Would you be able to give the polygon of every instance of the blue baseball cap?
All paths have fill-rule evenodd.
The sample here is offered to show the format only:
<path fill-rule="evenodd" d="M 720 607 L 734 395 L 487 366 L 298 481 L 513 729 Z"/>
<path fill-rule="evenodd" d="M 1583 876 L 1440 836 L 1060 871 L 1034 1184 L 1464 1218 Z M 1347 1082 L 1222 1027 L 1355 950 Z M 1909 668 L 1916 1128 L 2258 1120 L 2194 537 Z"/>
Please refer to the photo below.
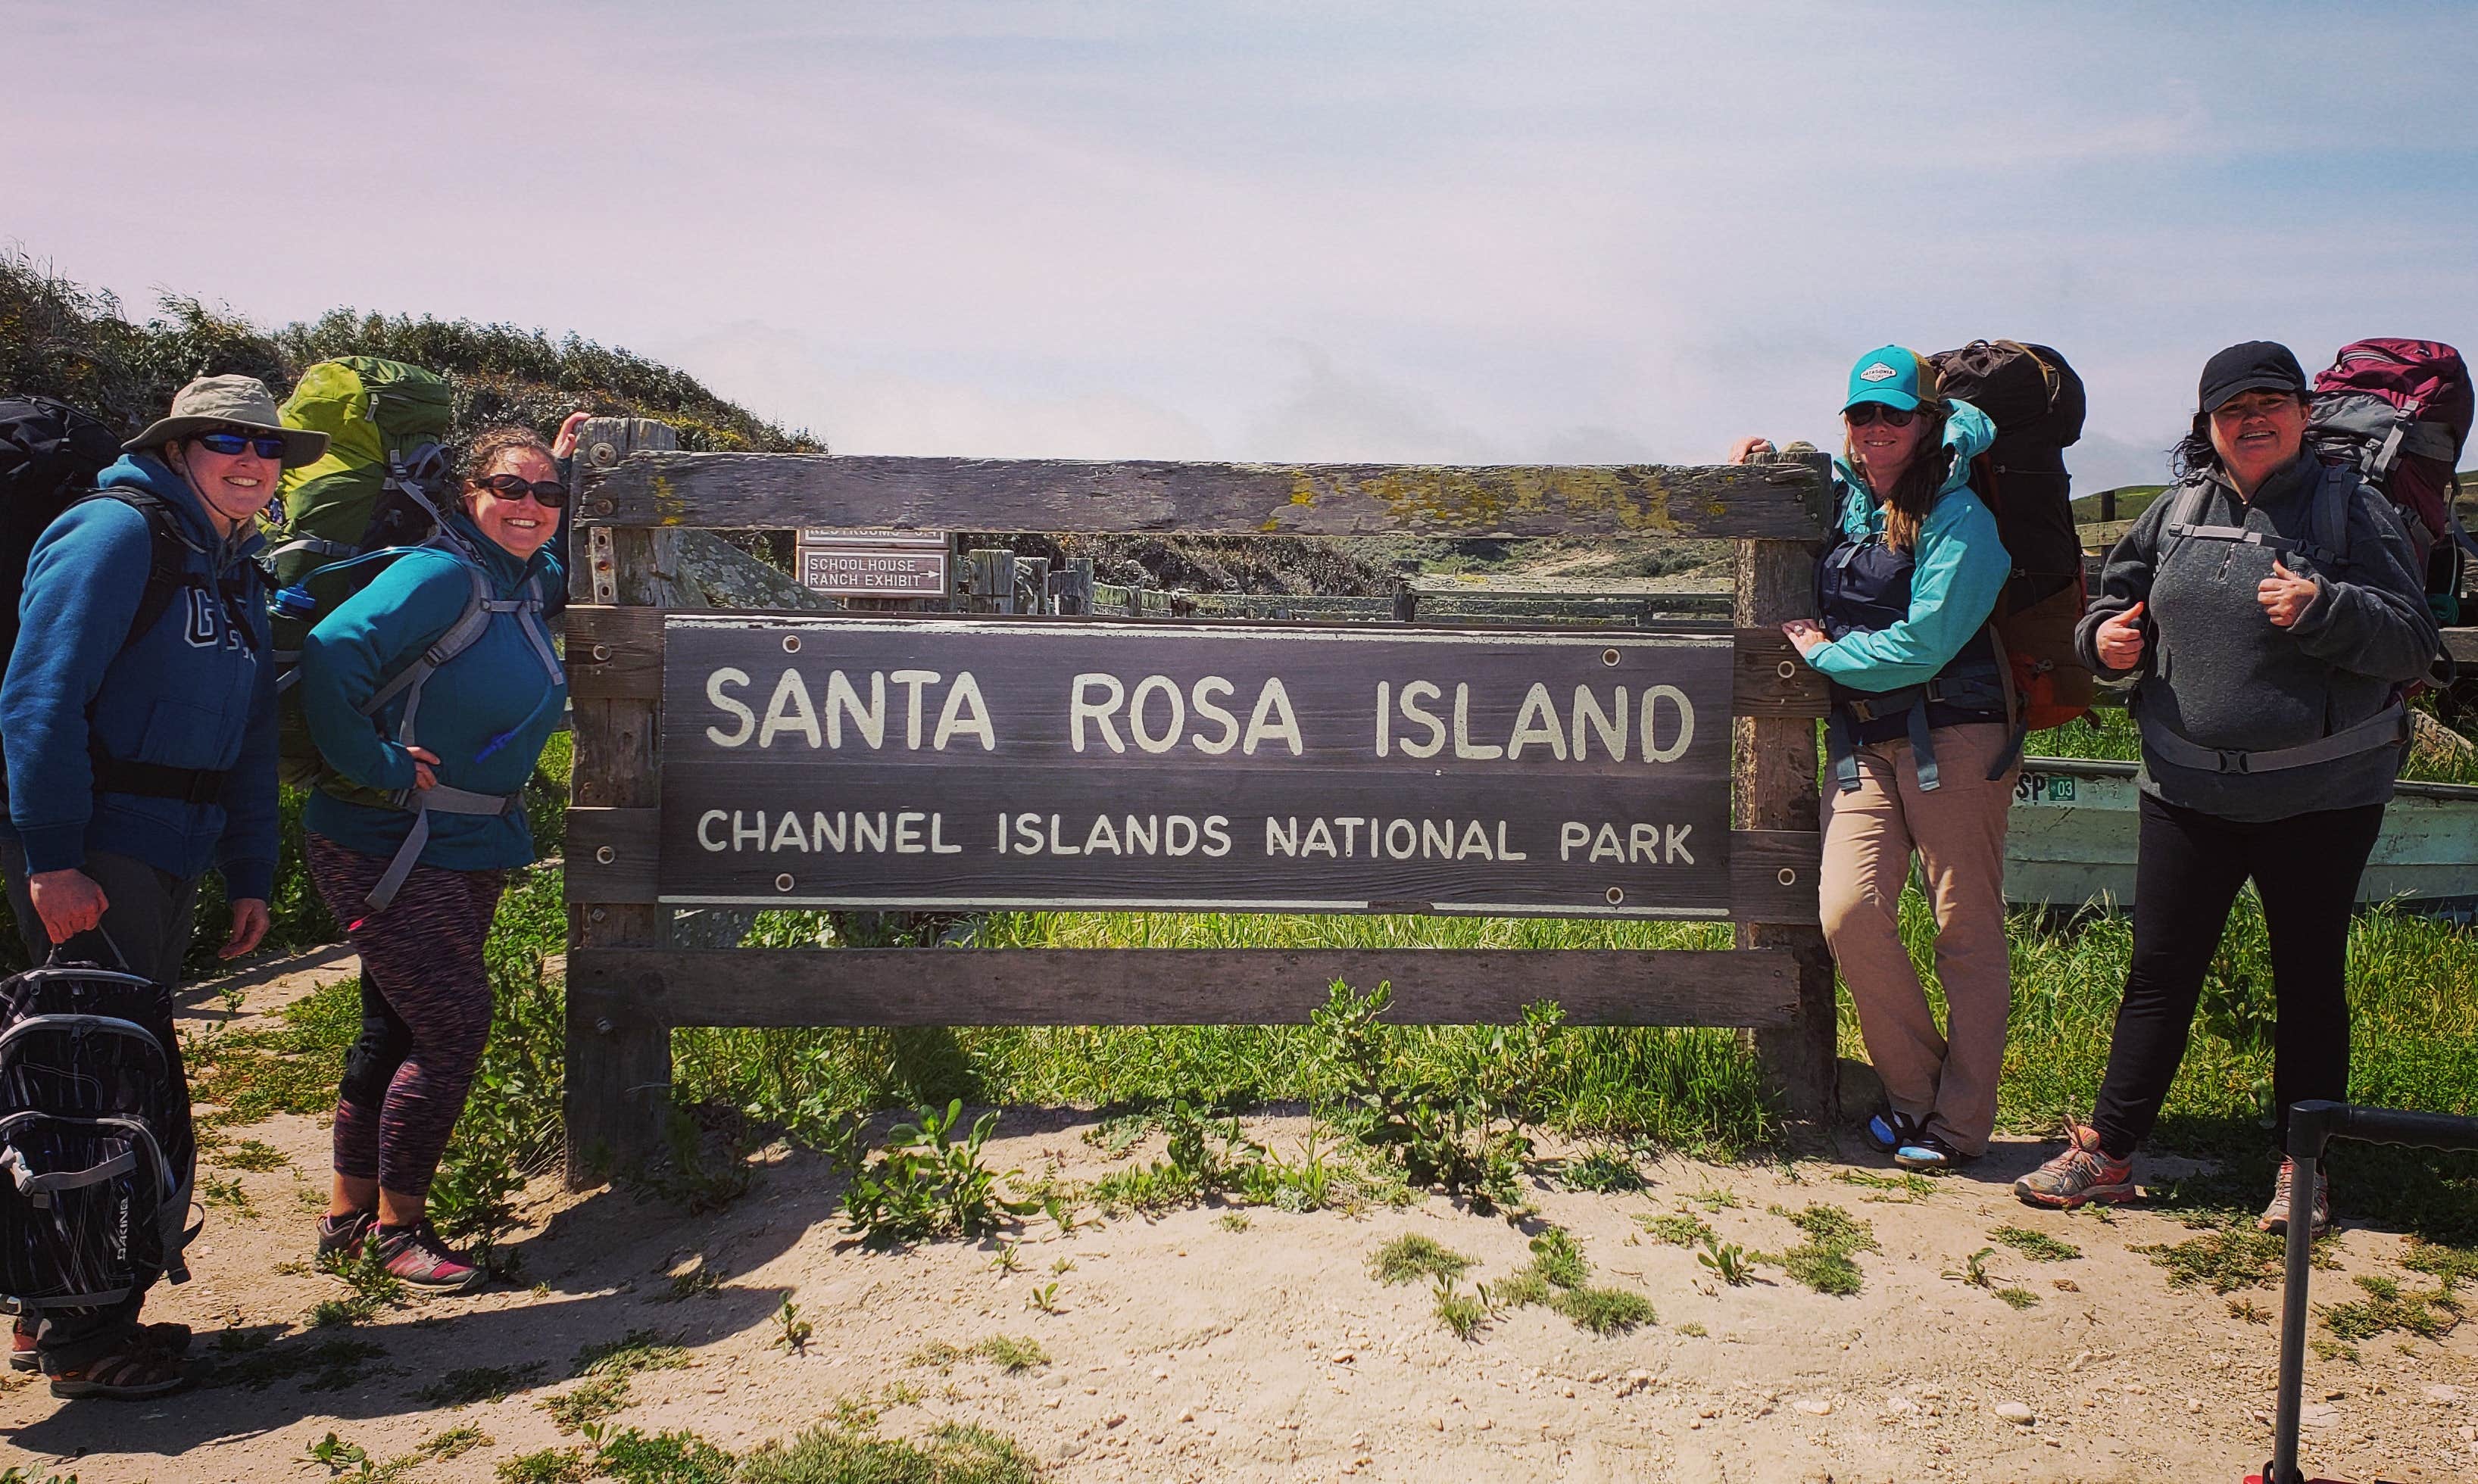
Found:
<path fill-rule="evenodd" d="M 1939 402 L 1937 375 L 1916 353 L 1899 345 L 1886 345 L 1861 356 L 1852 368 L 1844 410 L 1864 403 L 1880 403 L 1905 412 Z"/>

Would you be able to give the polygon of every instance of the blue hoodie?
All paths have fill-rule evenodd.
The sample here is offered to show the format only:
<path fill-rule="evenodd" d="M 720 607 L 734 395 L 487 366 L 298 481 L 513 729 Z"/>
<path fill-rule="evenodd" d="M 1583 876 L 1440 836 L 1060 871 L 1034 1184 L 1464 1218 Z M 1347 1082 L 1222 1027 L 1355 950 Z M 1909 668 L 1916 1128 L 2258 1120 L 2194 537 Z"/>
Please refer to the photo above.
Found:
<path fill-rule="evenodd" d="M 33 548 L 20 610 L 23 629 L 0 694 L 9 793 L 8 833 L 21 845 L 30 873 L 81 868 L 94 850 L 130 856 L 184 879 L 219 865 L 229 899 L 267 899 L 272 888 L 278 843 L 275 691 L 262 587 L 248 561 L 263 544 L 253 525 L 227 540 L 215 534 L 204 506 L 184 478 L 150 454 L 134 454 L 104 470 L 98 487 L 145 489 L 166 500 L 190 546 L 186 569 L 197 585 L 175 597 L 148 633 L 130 635 L 151 565 L 152 540 L 144 515 L 116 499 L 83 502 L 53 522 Z M 219 801 L 208 803 L 94 791 L 92 751 L 119 760 L 233 774 Z M 242 597 L 228 606 L 218 595 L 220 584 L 238 577 Z"/>
<path fill-rule="evenodd" d="M 1884 692 L 1922 683 L 1935 676 L 1985 624 L 2010 574 L 2010 559 L 2002 544 L 1993 515 L 1966 484 L 1971 461 L 1993 444 L 1994 426 L 1986 415 L 1967 402 L 1954 400 L 1942 440 L 1953 455 L 1952 468 L 1923 524 L 1916 543 L 1909 616 L 1884 629 L 1851 633 L 1812 650 L 1806 658 L 1814 668 L 1845 686 L 1864 692 Z M 1881 535 L 1885 522 L 1878 500 L 1858 474 L 1836 457 L 1833 467 L 1842 528 L 1854 541 Z"/>
<path fill-rule="evenodd" d="M 325 761 L 350 783 L 395 793 L 415 787 L 414 759 L 395 741 L 407 702 L 400 693 L 370 718 L 357 709 L 457 622 L 473 595 L 467 559 L 443 548 L 419 548 L 397 559 L 313 628 L 304 642 L 297 690 L 310 732 Z M 486 794 L 516 794 L 524 788 L 566 706 L 566 682 L 548 673 L 523 623 L 547 644 L 539 617 L 513 613 L 496 615 L 481 638 L 423 683 L 416 743 L 442 759 L 434 771 L 442 785 Z M 496 817 L 433 813 L 420 864 L 456 870 L 508 868 L 532 862 L 535 852 L 524 809 L 513 806 Z M 412 829 L 412 812 L 349 801 L 323 788 L 311 793 L 304 825 L 348 849 L 377 858 L 392 857 Z M 477 554 L 493 598 L 518 599 L 534 579 L 554 605 L 565 576 L 547 546 L 521 564 L 451 510 L 452 528 Z"/>

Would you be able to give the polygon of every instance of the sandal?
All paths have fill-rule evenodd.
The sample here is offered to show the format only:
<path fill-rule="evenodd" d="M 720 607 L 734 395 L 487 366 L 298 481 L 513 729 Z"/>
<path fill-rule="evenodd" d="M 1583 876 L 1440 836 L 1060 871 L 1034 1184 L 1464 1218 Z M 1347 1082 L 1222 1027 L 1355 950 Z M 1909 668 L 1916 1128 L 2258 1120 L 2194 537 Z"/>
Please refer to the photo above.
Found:
<path fill-rule="evenodd" d="M 147 1343 L 142 1332 L 123 1348 L 80 1367 L 54 1375 L 49 1386 L 53 1396 L 63 1398 L 97 1397 L 112 1399 L 136 1399 L 162 1396 L 184 1389 L 190 1382 L 177 1355 Z"/>

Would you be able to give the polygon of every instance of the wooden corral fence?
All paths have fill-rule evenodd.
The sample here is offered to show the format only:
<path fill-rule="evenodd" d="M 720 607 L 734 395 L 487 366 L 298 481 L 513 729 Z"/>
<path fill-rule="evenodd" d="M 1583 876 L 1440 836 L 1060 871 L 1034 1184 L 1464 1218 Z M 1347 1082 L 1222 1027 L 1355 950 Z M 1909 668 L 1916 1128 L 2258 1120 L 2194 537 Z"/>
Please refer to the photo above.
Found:
<path fill-rule="evenodd" d="M 1835 1091 L 1833 972 L 1817 922 L 1817 727 L 1825 693 L 1774 626 L 1806 612 L 1829 497 L 1825 461 L 1746 466 L 1465 467 L 1102 463 L 683 453 L 662 425 L 608 418 L 588 426 L 580 445 L 566 645 L 574 713 L 574 784 L 568 825 L 567 1105 L 571 1179 L 584 1181 L 654 1151 L 669 1103 L 670 1030 L 678 1026 L 1088 1025 L 1302 1022 L 1337 978 L 1367 989 L 1393 980 L 1395 1019 L 1425 1024 L 1516 1021 L 1526 1004 L 1551 998 L 1573 1023 L 1745 1027 L 1795 1121 L 1829 1118 Z M 1733 951 L 1244 949 L 682 948 L 671 941 L 676 903 L 662 900 L 666 625 L 685 636 L 676 575 L 687 532 L 822 527 L 1045 532 L 1732 539 L 1736 550 L 1733 625 L 1706 624 L 1705 645 L 1721 644 L 1732 727 L 1727 801 L 1708 801 L 1730 828 L 1726 895 Z M 912 619 L 786 612 L 784 621 L 885 627 Z M 994 570 L 975 586 L 993 597 L 1021 588 Z M 1179 624 L 1146 622 L 1145 634 L 1176 635 Z"/>

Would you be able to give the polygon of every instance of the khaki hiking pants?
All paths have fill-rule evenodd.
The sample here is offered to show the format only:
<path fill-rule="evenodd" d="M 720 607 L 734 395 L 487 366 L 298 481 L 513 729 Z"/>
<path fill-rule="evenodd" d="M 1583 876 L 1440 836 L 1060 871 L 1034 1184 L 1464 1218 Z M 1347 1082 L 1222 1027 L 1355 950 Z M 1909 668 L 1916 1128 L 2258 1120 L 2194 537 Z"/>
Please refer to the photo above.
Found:
<path fill-rule="evenodd" d="M 1859 788 L 1843 793 L 1828 775 L 1820 894 L 1823 928 L 1855 1003 L 1865 1046 L 1891 1104 L 1965 1155 L 1983 1154 L 1992 1130 L 2010 1004 L 2010 975 L 2002 880 L 2007 821 L 2018 767 L 1991 782 L 1985 775 L 2008 743 L 2010 729 L 1997 722 L 1935 728 L 1933 735 L 1941 787 L 1920 792 L 1909 741 L 1901 738 L 1859 747 Z M 1948 1029 L 1940 1032 L 1916 969 L 1898 934 L 1898 904 L 1916 851 L 1936 922 L 1935 968 L 1948 1004 Z"/>

